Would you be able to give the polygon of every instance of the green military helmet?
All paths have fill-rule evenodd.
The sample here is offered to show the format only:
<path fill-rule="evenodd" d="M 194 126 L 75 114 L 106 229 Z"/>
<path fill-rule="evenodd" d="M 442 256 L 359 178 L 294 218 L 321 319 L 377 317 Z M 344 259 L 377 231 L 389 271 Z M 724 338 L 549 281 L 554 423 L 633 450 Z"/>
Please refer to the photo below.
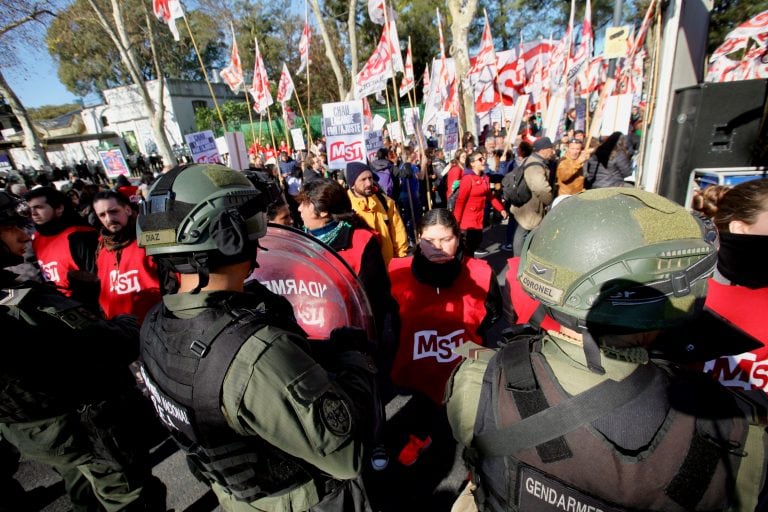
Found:
<path fill-rule="evenodd" d="M 169 257 L 183 254 L 218 253 L 228 256 L 235 256 L 243 252 L 249 244 L 265 234 L 267 225 L 266 210 L 272 198 L 268 190 L 256 188 L 243 173 L 220 165 L 210 164 L 195 164 L 176 168 L 161 176 L 150 189 L 149 196 L 142 205 L 137 224 L 138 245 L 145 248 L 147 255 Z"/>
<path fill-rule="evenodd" d="M 656 194 L 628 188 L 607 188 L 587 191 L 566 199 L 550 212 L 526 240 L 517 276 L 526 293 L 545 304 L 561 323 L 585 327 L 589 325 L 610 326 L 619 330 L 648 331 L 675 325 L 697 314 L 703 306 L 707 283 L 716 263 L 715 232 L 680 206 Z"/>

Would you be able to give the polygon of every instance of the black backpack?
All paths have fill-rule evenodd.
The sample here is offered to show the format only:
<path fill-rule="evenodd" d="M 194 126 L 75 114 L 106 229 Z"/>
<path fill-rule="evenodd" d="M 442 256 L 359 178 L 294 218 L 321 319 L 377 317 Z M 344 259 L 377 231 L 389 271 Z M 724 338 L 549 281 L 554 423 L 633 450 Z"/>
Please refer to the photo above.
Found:
<path fill-rule="evenodd" d="M 516 167 L 505 175 L 502 181 L 503 193 L 505 200 L 512 205 L 519 208 L 531 200 L 532 194 L 524 177 L 525 170 L 533 164 L 526 162 L 522 166 Z"/>

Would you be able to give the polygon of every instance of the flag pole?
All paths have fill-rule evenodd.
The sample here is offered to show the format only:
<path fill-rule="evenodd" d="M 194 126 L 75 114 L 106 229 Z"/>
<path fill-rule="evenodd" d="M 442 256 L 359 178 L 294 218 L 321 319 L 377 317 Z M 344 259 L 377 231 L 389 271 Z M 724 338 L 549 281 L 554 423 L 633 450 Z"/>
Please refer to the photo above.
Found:
<path fill-rule="evenodd" d="M 297 92 L 297 102 L 299 109 L 301 115 L 304 121 L 305 127 L 307 131 L 309 146 L 307 150 L 309 153 L 309 149 L 313 144 L 313 142 L 309 123 L 309 119 L 305 115 Z"/>
<path fill-rule="evenodd" d="M 310 93 L 310 69 L 311 57 L 310 59 L 312 45 L 311 42 L 311 31 L 307 41 L 307 58 L 306 69 L 307 91 L 307 112 L 311 112 Z M 310 142 L 310 147 L 312 144 L 312 139 L 309 120 L 305 116 L 305 123 L 307 127 L 308 138 Z M 305 0 L 305 26 L 308 25 L 308 2 Z M 300 100 L 297 92 L 297 101 L 301 110 Z"/>
<path fill-rule="evenodd" d="M 268 105 L 266 109 L 267 113 L 269 130 L 272 143 L 273 151 L 277 151 L 278 150 L 275 139 L 274 134 L 269 106 Z"/>
<path fill-rule="evenodd" d="M 262 140 L 262 132 L 263 116 L 263 112 L 259 112 L 260 115 L 259 120 L 259 127 L 258 144 L 260 147 Z"/>
<path fill-rule="evenodd" d="M 249 93 L 247 89 L 244 85 L 245 93 L 245 99 L 247 106 L 248 113 L 251 130 L 252 138 L 255 143 L 256 138 L 255 133 L 255 129 L 253 125 L 253 119 L 252 115 L 251 108 L 248 96 Z"/>
<path fill-rule="evenodd" d="M 388 119 L 389 123 L 392 123 L 391 108 L 389 96 L 387 87 L 385 87 L 385 96 L 387 108 Z"/>
<path fill-rule="evenodd" d="M 499 101 L 501 113 L 502 126 L 506 126 L 506 114 L 505 116 L 503 97 L 501 90 L 500 85 L 497 79 L 498 77 L 498 69 L 496 75 L 494 78 L 495 89 L 499 96 Z M 485 23 L 490 27 L 486 8 L 483 8 L 484 15 L 485 19 Z M 494 56 L 495 54 L 495 47 L 494 49 Z M 493 64 L 496 66 L 496 63 Z M 490 112 L 489 115 L 490 118 Z"/>
<path fill-rule="evenodd" d="M 281 103 L 284 128 L 284 135 L 285 133 L 287 147 L 292 150 L 292 145 L 290 139 L 289 131 L 287 123 L 287 114 L 286 109 L 285 102 Z"/>
<path fill-rule="evenodd" d="M 223 131 L 226 132 L 226 126 L 210 81 L 195 40 L 185 14 L 182 18 L 183 19 L 193 45 L 194 50 L 198 59 L 203 75 L 208 87 L 217 113 L 223 128 Z"/>

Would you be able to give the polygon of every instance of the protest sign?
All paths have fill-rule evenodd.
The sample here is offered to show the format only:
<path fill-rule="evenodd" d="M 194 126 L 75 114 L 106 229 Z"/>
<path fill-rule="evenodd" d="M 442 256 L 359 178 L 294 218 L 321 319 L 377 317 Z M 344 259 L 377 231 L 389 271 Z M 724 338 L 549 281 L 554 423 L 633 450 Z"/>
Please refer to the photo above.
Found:
<path fill-rule="evenodd" d="M 456 151 L 459 147 L 459 133 L 458 118 L 454 117 L 449 117 L 444 119 L 444 150 L 447 152 Z"/>
<path fill-rule="evenodd" d="M 290 132 L 292 138 L 293 144 L 294 149 L 298 151 L 305 150 L 306 148 L 304 139 L 303 134 L 300 128 L 294 128 L 290 130 Z"/>
<path fill-rule="evenodd" d="M 360 162 L 365 163 L 366 159 L 363 126 L 363 104 L 361 100 L 322 104 L 324 134 L 328 152 L 328 169 L 346 169 L 347 164 L 351 162 Z"/>
<path fill-rule="evenodd" d="M 373 130 L 365 133 L 367 156 L 369 161 L 373 161 L 375 159 L 377 151 L 381 148 L 384 147 L 383 134 L 382 130 Z"/>
<path fill-rule="evenodd" d="M 211 129 L 205 131 L 192 133 L 185 135 L 185 139 L 189 147 L 192 158 L 195 163 L 221 163 L 221 158 L 217 146 L 215 138 Z"/>
<path fill-rule="evenodd" d="M 121 175 L 130 176 L 130 171 L 123 155 L 119 147 L 104 151 L 99 151 L 98 153 L 106 174 L 108 178 L 115 178 Z"/>

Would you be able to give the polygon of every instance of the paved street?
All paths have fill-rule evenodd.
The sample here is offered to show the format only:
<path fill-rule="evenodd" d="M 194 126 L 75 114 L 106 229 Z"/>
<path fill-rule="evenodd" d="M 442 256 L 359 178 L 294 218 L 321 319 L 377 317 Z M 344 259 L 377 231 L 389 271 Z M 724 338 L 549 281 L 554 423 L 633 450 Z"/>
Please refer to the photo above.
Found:
<path fill-rule="evenodd" d="M 447 427 L 432 432 L 433 444 L 412 467 L 405 467 L 396 462 L 397 453 L 407 440 L 408 426 L 415 407 L 408 396 L 397 395 L 386 407 L 388 423 L 385 439 L 391 458 L 388 468 L 380 473 L 368 468 L 363 475 L 374 509 L 381 512 L 414 510 L 427 511 L 448 511 L 465 482 L 467 472 L 461 459 L 461 454 Z M 212 492 L 192 476 L 182 455 L 168 439 L 152 451 L 153 473 L 165 483 L 168 489 L 168 509 L 177 512 L 210 512 L 220 510 Z M 39 511 L 46 512 L 65 512 L 71 509 L 60 479 L 53 471 L 37 463 L 22 461 L 16 478 L 31 495 Z M 486 259 L 499 273 L 511 254 L 500 251 L 500 245 L 504 243 L 505 225 L 495 225 L 485 232 L 484 244 L 490 252 Z"/>

